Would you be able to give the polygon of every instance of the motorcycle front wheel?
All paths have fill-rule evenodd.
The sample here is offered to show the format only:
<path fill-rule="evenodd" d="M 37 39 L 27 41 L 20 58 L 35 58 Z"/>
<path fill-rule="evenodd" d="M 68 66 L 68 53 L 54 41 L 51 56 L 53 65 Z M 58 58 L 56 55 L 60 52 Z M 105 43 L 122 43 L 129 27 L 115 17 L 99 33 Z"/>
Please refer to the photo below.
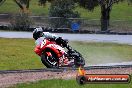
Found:
<path fill-rule="evenodd" d="M 74 59 L 74 63 L 76 67 L 82 66 L 83 68 L 85 64 L 85 61 L 83 57 L 82 56 L 78 51 L 74 50 L 73 54 L 72 52 L 71 54 Z"/>
<path fill-rule="evenodd" d="M 41 60 L 44 65 L 48 68 L 58 68 L 59 66 L 59 62 L 57 58 L 57 55 L 51 50 L 47 50 L 43 52 L 41 56 Z M 51 54 L 51 56 L 48 56 L 46 52 L 50 52 Z"/>

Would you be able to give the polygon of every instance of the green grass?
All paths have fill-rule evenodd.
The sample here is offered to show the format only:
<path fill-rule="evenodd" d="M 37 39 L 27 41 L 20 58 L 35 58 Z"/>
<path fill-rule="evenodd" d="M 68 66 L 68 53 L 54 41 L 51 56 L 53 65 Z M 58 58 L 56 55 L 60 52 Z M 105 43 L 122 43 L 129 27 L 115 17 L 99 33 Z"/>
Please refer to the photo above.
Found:
<path fill-rule="evenodd" d="M 35 54 L 33 50 L 34 50 L 34 45 L 35 47 L 34 40 L 32 39 L 16 39 L 0 38 L 0 70 L 5 70 L 22 69 L 28 69 L 43 68 L 44 67 L 42 63 L 41 62 L 40 57 L 39 57 Z M 132 61 L 132 46 L 128 45 L 115 44 L 109 43 L 94 43 L 76 42 L 70 42 L 70 45 L 77 50 L 82 54 L 86 61 L 86 64 L 90 65 L 95 64 L 111 63 L 115 62 Z"/>
<path fill-rule="evenodd" d="M 83 85 L 81 86 L 77 84 L 75 80 L 67 80 L 57 79 L 59 80 L 55 79 L 51 79 L 53 80 L 45 80 L 37 82 L 31 83 L 19 84 L 13 87 L 10 88 L 132 88 L 132 82 L 129 84 L 89 84 Z"/>
<path fill-rule="evenodd" d="M 9 69 L 7 70 L 18 69 L 26 69 L 37 68 L 41 68 L 44 66 L 41 63 L 41 61 L 38 56 L 34 53 L 33 48 L 34 50 L 34 40 L 30 39 L 8 39 L 0 38 L 0 70 L 5 70 Z"/>
<path fill-rule="evenodd" d="M 86 59 L 86 63 L 89 65 L 94 64 L 96 64 L 111 63 L 127 61 L 132 61 L 132 46 L 128 45 L 117 44 L 109 43 L 93 43 L 77 42 L 73 42 L 70 44 L 72 44 L 74 48 L 81 52 L 84 57 Z"/>
<path fill-rule="evenodd" d="M 48 3 L 45 7 L 41 6 L 38 5 L 38 1 L 34 0 L 31 0 L 30 7 L 30 13 L 33 15 L 42 15 L 47 16 L 48 15 L 48 11 L 49 5 Z M 0 7 L 0 13 L 12 13 L 10 14 L 14 13 L 12 14 L 17 13 L 21 10 L 20 9 L 17 5 L 16 2 L 15 4 L 13 0 L 6 0 L 6 2 L 1 6 Z"/>
<path fill-rule="evenodd" d="M 132 20 L 132 7 L 127 4 L 127 2 L 121 2 L 118 4 L 114 4 L 112 8 L 111 14 L 110 15 L 110 19 L 113 20 Z M 101 12 L 100 6 L 98 7 L 96 7 L 93 12 L 91 12 L 85 9 L 78 7 L 77 10 L 78 11 L 80 12 L 82 18 L 83 17 L 90 19 L 100 19 L 101 15 L 100 11 Z"/>
<path fill-rule="evenodd" d="M 127 3 L 128 2 L 121 2 L 118 4 L 114 4 L 112 10 L 111 15 L 111 19 L 114 20 L 120 19 L 121 20 L 132 20 L 132 9 L 131 4 L 129 7 Z M 39 6 L 38 5 L 38 1 L 34 0 L 31 0 L 30 7 L 30 11 L 32 15 L 39 15 L 48 16 L 48 12 L 50 11 L 48 11 L 50 4 L 48 3 L 45 7 Z M 98 8 L 97 6 L 93 12 L 89 12 L 89 11 L 82 8 L 78 7 L 76 9 L 81 15 L 81 17 L 85 17 L 89 19 L 100 19 L 100 5 Z M 19 9 L 17 5 L 11 0 L 7 0 L 0 8 L 0 13 L 18 13 L 19 11 Z"/>
<path fill-rule="evenodd" d="M 118 19 L 121 20 L 119 19 L 124 20 L 132 20 L 132 6 L 130 6 L 132 5 L 128 6 L 127 2 L 122 2 L 124 3 L 115 4 L 113 8 L 112 7 L 111 16 L 110 18 L 113 19 Z"/>

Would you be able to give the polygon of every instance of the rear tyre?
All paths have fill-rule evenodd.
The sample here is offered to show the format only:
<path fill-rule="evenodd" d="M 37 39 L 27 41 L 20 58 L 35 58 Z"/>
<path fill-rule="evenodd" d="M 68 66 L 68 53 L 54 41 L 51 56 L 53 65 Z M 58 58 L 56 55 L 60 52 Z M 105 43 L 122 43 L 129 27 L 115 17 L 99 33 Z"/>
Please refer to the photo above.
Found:
<path fill-rule="evenodd" d="M 58 61 L 59 63 L 57 56 L 53 51 L 48 49 L 49 50 L 44 51 L 41 56 L 41 60 L 44 65 L 48 68 L 59 68 L 59 64 Z M 51 54 L 51 56 L 49 56 L 45 53 L 47 52 L 50 52 Z"/>

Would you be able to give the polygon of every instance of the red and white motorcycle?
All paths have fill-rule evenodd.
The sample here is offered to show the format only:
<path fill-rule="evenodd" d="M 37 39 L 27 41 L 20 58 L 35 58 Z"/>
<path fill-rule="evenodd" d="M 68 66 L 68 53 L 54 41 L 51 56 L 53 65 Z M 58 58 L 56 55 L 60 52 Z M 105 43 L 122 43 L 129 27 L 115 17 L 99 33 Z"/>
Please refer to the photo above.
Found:
<path fill-rule="evenodd" d="M 36 52 L 40 54 L 38 55 L 41 56 L 41 60 L 44 65 L 48 68 L 54 68 L 65 67 L 69 66 L 67 67 L 76 67 L 83 66 L 85 65 L 85 61 L 81 54 L 77 51 L 73 49 L 72 48 L 72 47 L 68 45 L 68 40 L 66 43 L 66 49 L 62 47 L 63 46 L 57 44 L 56 42 L 49 39 L 41 38 L 41 42 L 39 39 L 40 44 L 39 45 L 39 50 L 40 48 L 39 52 Z"/>

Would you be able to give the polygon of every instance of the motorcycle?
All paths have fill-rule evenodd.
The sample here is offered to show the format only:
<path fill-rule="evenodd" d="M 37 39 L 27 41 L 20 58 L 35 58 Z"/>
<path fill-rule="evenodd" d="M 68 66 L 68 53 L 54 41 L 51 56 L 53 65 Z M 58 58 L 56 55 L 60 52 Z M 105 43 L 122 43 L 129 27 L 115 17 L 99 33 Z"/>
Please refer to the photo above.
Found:
<path fill-rule="evenodd" d="M 85 64 L 85 61 L 81 54 L 70 46 L 69 44 L 68 46 L 68 41 L 66 41 L 66 49 L 62 46 L 58 44 L 54 41 L 50 40 L 51 39 L 39 38 L 41 39 L 36 40 L 40 42 L 39 46 L 40 50 L 41 51 L 39 51 L 42 63 L 48 68 L 52 68 L 67 67 L 77 67 L 82 66 L 82 68 Z"/>

